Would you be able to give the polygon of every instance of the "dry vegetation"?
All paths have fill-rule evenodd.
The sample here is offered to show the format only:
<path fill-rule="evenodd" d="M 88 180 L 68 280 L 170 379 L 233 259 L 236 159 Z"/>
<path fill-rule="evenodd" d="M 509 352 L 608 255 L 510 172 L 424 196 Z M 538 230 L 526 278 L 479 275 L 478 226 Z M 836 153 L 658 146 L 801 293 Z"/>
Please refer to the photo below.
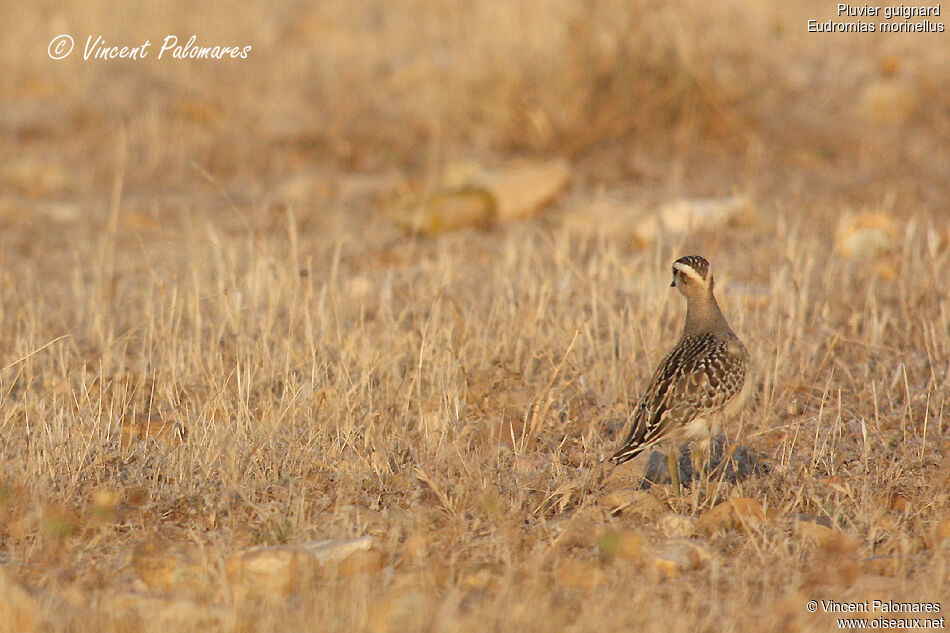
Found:
<path fill-rule="evenodd" d="M 950 268 L 950 49 L 944 34 L 867 37 L 804 34 L 805 17 L 832 17 L 828 3 L 648 2 L 331 2 L 310 10 L 297 3 L 169 3 L 163 8 L 113 2 L 6 6 L 0 41 L 0 630 L 653 631 L 830 630 L 833 616 L 805 612 L 807 599 L 944 601 L 950 601 L 950 312 L 944 272 Z M 645 457 L 599 478 L 600 460 L 616 446 L 632 402 L 679 329 L 684 305 L 669 287 L 669 262 L 690 251 L 712 260 L 723 308 L 755 357 L 755 402 L 728 430 L 729 445 L 749 447 L 766 468 L 757 476 L 673 495 L 666 485 L 639 490 Z M 405 233 L 387 211 L 410 191 L 430 190 L 444 167 L 461 158 L 500 166 L 513 157 L 570 160 L 573 186 L 543 214 L 530 220 L 422 237 Z M 678 196 L 727 196 L 738 191 L 754 200 L 754 212 L 740 223 L 643 242 L 587 209 L 661 204 Z M 128 45 L 195 32 L 204 44 L 253 44 L 251 59 L 226 62 L 48 60 L 45 45 L 62 31 Z M 288 548 L 263 571 L 243 563 L 249 548 L 369 537 L 370 547 L 330 563 Z M 865 252 L 834 243 L 839 217 L 870 210 L 884 241 Z"/>

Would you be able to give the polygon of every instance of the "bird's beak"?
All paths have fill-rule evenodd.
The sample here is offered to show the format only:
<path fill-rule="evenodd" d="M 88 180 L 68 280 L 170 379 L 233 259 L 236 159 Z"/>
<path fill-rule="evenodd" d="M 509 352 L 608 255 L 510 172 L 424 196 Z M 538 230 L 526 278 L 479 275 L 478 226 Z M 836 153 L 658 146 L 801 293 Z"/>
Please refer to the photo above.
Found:
<path fill-rule="evenodd" d="M 676 287 L 676 277 L 675 273 L 674 273 L 672 281 L 670 287 Z"/>

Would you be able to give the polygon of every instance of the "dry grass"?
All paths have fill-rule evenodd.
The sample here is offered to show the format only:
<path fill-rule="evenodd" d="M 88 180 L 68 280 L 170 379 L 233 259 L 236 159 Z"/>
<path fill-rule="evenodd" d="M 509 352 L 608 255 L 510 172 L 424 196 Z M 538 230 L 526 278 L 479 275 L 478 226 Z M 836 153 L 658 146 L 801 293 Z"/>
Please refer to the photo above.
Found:
<path fill-rule="evenodd" d="M 946 291 L 948 166 L 935 158 L 948 142 L 946 47 L 928 47 L 926 36 L 872 48 L 868 40 L 802 37 L 799 16 L 828 8 L 714 3 L 713 18 L 748 38 L 706 28 L 690 4 L 653 11 L 644 3 L 550 1 L 542 12 L 514 3 L 327 3 L 321 10 L 220 8 L 68 7 L 48 20 L 26 4 L 12 9 L 19 31 L 3 25 L 0 136 L 0 583 L 26 586 L 0 607 L 0 629 L 83 630 L 805 630 L 833 628 L 833 617 L 804 611 L 808 598 L 950 601 L 950 558 L 937 530 L 950 516 L 950 307 Z M 611 497 L 638 489 L 642 459 L 598 482 L 598 462 L 616 446 L 626 412 L 679 329 L 684 305 L 668 287 L 670 261 L 689 251 L 711 259 L 723 308 L 756 359 L 756 398 L 728 435 L 763 458 L 767 473 L 675 498 L 663 485 L 650 489 L 654 510 L 612 512 Z M 458 155 L 497 160 L 518 153 L 569 156 L 576 172 L 573 190 L 545 219 L 424 239 L 403 235 L 378 204 Z M 600 193 L 646 201 L 735 191 L 754 192 L 759 212 L 754 223 L 637 246 L 610 230 L 578 231 L 559 221 Z M 293 595 L 237 590 L 226 561 L 246 547 L 374 535 L 380 564 L 305 580 Z M 254 44 L 254 58 L 227 64 L 51 62 L 31 56 L 60 31 L 130 42 L 197 30 L 204 40 Z M 867 206 L 893 216 L 900 234 L 875 260 L 845 260 L 832 248 L 837 216 Z M 650 550 L 686 533 L 705 555 L 704 563 L 669 576 L 646 555 L 618 555 L 612 538 L 640 533 Z M 182 548 L 195 562 L 197 577 L 173 577 L 166 592 L 144 588 L 142 553 L 157 543 Z M 745 529 L 696 531 L 693 522 L 720 500 L 757 498 L 770 517 Z M 817 544 L 795 524 L 801 514 L 839 530 Z M 869 49 L 846 78 L 834 70 Z"/>

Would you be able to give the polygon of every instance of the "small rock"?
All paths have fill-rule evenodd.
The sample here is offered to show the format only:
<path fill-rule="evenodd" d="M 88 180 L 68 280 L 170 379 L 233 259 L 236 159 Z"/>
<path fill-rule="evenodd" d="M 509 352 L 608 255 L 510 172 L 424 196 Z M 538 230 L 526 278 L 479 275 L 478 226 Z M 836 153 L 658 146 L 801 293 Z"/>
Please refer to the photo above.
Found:
<path fill-rule="evenodd" d="M 150 590 L 177 593 L 205 593 L 211 581 L 212 569 L 203 553 L 196 545 L 188 543 L 170 543 L 154 539 L 150 539 L 138 543 L 132 553 L 131 566 L 137 578 L 143 582 Z"/>
<path fill-rule="evenodd" d="M 556 199 L 569 183 L 571 170 L 569 164 L 562 159 L 540 163 L 526 163 L 514 164 L 505 169 L 485 171 L 474 175 L 469 179 L 472 185 L 482 188 L 490 194 L 494 202 L 495 221 L 505 222 L 532 217 Z"/>
<path fill-rule="evenodd" d="M 793 417 L 799 417 L 805 412 L 805 405 L 797 398 L 793 396 L 786 404 L 786 415 Z"/>
<path fill-rule="evenodd" d="M 696 521 L 691 517 L 673 513 L 667 513 L 659 518 L 656 525 L 657 530 L 667 538 L 684 538 L 692 535 L 695 529 Z"/>
<path fill-rule="evenodd" d="M 834 535 L 834 530 L 826 526 L 816 523 L 808 521 L 800 521 L 796 523 L 796 531 L 798 535 L 816 542 L 820 544 L 829 540 Z"/>
<path fill-rule="evenodd" d="M 710 534 L 720 531 L 735 529 L 754 529 L 767 519 L 766 511 L 758 501 L 752 498 L 734 498 L 719 504 L 703 513 L 699 519 L 696 526 L 697 531 L 703 534 Z"/>
<path fill-rule="evenodd" d="M 602 499 L 602 503 L 608 510 L 610 514 L 621 514 L 638 516 L 647 520 L 652 520 L 661 515 L 665 509 L 659 500 L 643 490 L 628 488 L 608 492 Z"/>
<path fill-rule="evenodd" d="M 857 543 L 852 538 L 841 531 L 816 522 L 799 518 L 795 522 L 795 531 L 800 537 L 808 539 L 818 544 L 821 548 L 830 553 L 841 554 L 853 553 L 857 548 Z"/>
<path fill-rule="evenodd" d="M 677 539 L 668 543 L 661 551 L 657 553 L 653 561 L 654 569 L 671 578 L 682 572 L 702 568 L 710 561 L 711 555 L 707 547 L 698 541 L 686 539 Z"/>
<path fill-rule="evenodd" d="M 90 510 L 94 520 L 105 522 L 109 522 L 114 520 L 118 517 L 117 508 L 122 495 L 115 490 L 108 488 L 102 487 L 94 490 L 91 495 L 91 506 Z"/>
<path fill-rule="evenodd" d="M 431 235 L 457 230 L 466 227 L 484 228 L 491 222 L 495 214 L 495 202 L 488 192 L 476 189 L 467 188 L 437 193 L 429 198 L 407 216 L 403 223 L 410 231 Z"/>
<path fill-rule="evenodd" d="M 746 195 L 737 195 L 726 198 L 708 199 L 679 199 L 663 205 L 654 214 L 644 215 L 634 226 L 634 233 L 643 242 L 652 243 L 665 234 L 681 234 L 691 230 L 707 230 L 737 220 L 748 222 L 755 216 L 755 207 L 750 197 Z"/>
<path fill-rule="evenodd" d="M 228 559 L 227 567 L 229 580 L 239 593 L 253 592 L 264 595 L 286 595 L 297 589 L 300 583 L 310 577 L 310 561 L 304 551 L 296 548 L 280 546 L 247 550 Z"/>
<path fill-rule="evenodd" d="M 346 576 L 379 570 L 382 566 L 382 555 L 373 548 L 373 537 L 366 536 L 344 541 L 315 541 L 301 544 L 251 548 L 230 557 L 226 565 L 230 581 L 239 593 L 251 592 L 265 594 L 285 595 L 293 592 L 320 573 Z"/>
<path fill-rule="evenodd" d="M 618 558 L 633 561 L 641 561 L 644 555 L 647 543 L 646 538 L 640 533 L 633 530 L 613 530 L 603 533 L 597 543 L 600 553 L 607 558 Z"/>
<path fill-rule="evenodd" d="M 432 235 L 468 227 L 484 227 L 494 223 L 525 219 L 533 217 L 557 198 L 569 183 L 570 167 L 566 161 L 557 160 L 541 163 L 516 163 L 500 169 L 485 170 L 470 162 L 446 168 L 439 190 L 420 202 L 416 202 L 395 214 L 396 221 L 409 231 Z"/>
<path fill-rule="evenodd" d="M 842 257 L 850 259 L 870 259 L 882 254 L 896 247 L 898 238 L 898 231 L 896 222 L 889 214 L 882 212 L 868 212 L 845 216 L 839 223 L 836 234 L 836 247 L 838 252 Z"/>

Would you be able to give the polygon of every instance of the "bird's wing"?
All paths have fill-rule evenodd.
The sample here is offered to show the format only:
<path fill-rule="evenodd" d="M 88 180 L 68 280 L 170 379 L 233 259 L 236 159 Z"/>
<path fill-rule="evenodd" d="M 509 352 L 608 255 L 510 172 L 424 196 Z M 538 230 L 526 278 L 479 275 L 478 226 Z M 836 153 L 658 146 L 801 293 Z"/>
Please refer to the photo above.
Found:
<path fill-rule="evenodd" d="M 621 462 L 630 459 L 643 450 L 659 442 L 678 426 L 684 426 L 696 418 L 717 412 L 738 393 L 744 382 L 747 363 L 745 350 L 738 342 L 704 335 L 684 338 L 661 362 L 635 411 L 633 425 L 623 446 L 613 457 L 614 461 Z"/>

